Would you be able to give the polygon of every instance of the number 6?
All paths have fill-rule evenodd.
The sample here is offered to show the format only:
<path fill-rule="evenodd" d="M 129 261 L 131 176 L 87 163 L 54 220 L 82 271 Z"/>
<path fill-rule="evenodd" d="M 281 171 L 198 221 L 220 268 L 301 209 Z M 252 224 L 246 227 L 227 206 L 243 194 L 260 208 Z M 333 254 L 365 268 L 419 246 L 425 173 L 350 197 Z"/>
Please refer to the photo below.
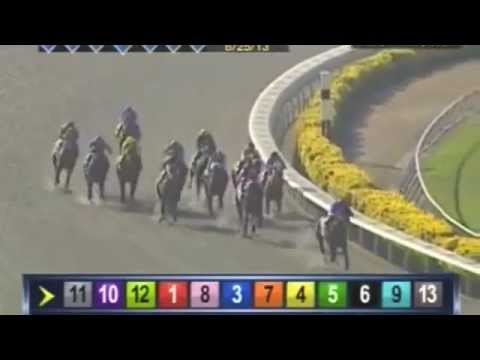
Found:
<path fill-rule="evenodd" d="M 367 304 L 369 303 L 371 299 L 370 292 L 370 286 L 368 285 L 362 285 L 360 289 L 360 299 L 363 304 Z"/>

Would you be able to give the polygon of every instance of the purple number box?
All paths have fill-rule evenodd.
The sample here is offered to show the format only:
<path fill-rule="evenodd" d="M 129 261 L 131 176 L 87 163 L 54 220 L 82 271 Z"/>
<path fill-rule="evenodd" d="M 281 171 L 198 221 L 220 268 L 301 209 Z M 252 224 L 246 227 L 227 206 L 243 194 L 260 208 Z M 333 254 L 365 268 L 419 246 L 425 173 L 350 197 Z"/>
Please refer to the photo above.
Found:
<path fill-rule="evenodd" d="M 100 282 L 95 282 L 94 305 L 96 309 L 114 310 L 123 309 L 124 307 L 124 286 L 123 282 L 119 281 L 104 281 Z"/>

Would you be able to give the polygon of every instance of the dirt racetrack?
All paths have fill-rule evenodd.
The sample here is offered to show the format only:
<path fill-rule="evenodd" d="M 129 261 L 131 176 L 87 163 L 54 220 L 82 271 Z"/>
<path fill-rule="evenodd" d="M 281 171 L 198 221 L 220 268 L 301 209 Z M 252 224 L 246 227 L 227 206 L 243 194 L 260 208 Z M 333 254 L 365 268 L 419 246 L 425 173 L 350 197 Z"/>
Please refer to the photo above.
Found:
<path fill-rule="evenodd" d="M 266 227 L 255 240 L 244 240 L 239 235 L 230 191 L 227 200 L 227 209 L 215 220 L 206 219 L 204 207 L 196 203 L 188 191 L 181 205 L 183 212 L 178 226 L 159 225 L 154 220 L 155 199 L 153 193 L 154 180 L 158 174 L 162 148 L 173 137 L 186 144 L 188 155 L 192 155 L 194 137 L 201 128 L 211 129 L 226 153 L 230 164 L 236 161 L 247 140 L 247 119 L 251 108 L 260 91 L 279 74 L 302 60 L 326 50 L 330 46 L 294 46 L 290 54 L 259 55 L 187 54 L 139 55 L 100 55 L 38 54 L 34 46 L 0 46 L 0 157 L 0 294 L 0 314 L 18 314 L 21 310 L 21 275 L 25 273 L 320 273 L 336 273 L 342 270 L 338 267 L 325 265 L 315 245 L 309 223 L 290 205 L 281 220 L 269 220 Z M 52 189 L 50 152 L 60 125 L 67 120 L 75 120 L 81 132 L 82 161 L 88 140 L 96 135 L 102 135 L 114 145 L 112 133 L 119 113 L 125 105 L 133 105 L 139 113 L 144 135 L 142 146 L 145 170 L 141 176 L 136 206 L 123 207 L 118 204 L 118 187 L 115 175 L 110 173 L 107 189 L 108 199 L 104 205 L 87 205 L 84 199 L 85 190 L 79 162 L 72 180 L 72 195 Z M 402 271 L 367 253 L 352 247 L 352 271 L 358 273 L 397 273 Z"/>

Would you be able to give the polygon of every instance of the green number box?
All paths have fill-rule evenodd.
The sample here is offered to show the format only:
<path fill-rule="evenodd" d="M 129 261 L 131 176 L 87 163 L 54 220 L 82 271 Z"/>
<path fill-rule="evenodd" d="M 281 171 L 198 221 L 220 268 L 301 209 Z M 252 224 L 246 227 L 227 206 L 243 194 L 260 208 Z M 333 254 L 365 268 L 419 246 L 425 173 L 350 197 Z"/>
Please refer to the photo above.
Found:
<path fill-rule="evenodd" d="M 332 309 L 343 309 L 347 308 L 347 282 L 320 282 L 317 286 L 318 295 L 317 298 L 319 308 Z"/>
<path fill-rule="evenodd" d="M 127 309 L 156 309 L 156 282 L 128 282 L 126 289 L 127 294 L 126 299 Z"/>

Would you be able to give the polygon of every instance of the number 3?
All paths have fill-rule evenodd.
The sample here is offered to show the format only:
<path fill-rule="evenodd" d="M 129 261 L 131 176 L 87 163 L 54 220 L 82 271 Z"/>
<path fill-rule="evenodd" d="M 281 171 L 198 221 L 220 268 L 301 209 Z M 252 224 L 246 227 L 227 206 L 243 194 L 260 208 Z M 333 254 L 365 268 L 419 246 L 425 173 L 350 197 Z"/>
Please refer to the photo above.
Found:
<path fill-rule="evenodd" d="M 232 301 L 235 304 L 241 304 L 243 300 L 242 291 L 242 287 L 238 285 L 234 285 L 232 289 L 234 291 L 235 295 Z"/>

